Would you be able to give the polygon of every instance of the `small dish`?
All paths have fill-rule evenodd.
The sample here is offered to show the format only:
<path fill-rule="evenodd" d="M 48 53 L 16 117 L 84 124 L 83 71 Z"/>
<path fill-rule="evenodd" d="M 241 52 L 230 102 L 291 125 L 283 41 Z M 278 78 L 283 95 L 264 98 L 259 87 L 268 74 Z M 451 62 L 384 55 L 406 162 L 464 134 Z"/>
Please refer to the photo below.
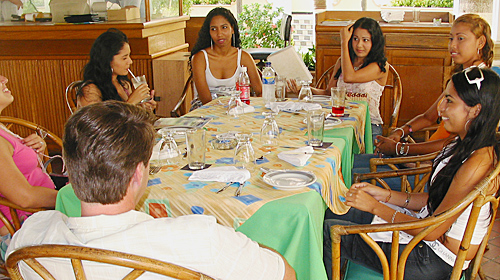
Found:
<path fill-rule="evenodd" d="M 329 102 L 331 101 L 331 97 L 326 95 L 313 95 L 312 100 L 314 102 Z"/>
<path fill-rule="evenodd" d="M 235 135 L 237 133 L 231 132 L 227 132 L 229 133 L 225 133 L 217 135 L 216 135 L 215 139 L 212 142 L 213 147 L 218 150 L 227 150 L 235 148 L 237 144 L 237 141 Z"/>
<path fill-rule="evenodd" d="M 317 179 L 314 173 L 306 171 L 294 170 L 277 170 L 265 174 L 263 177 L 264 182 L 280 190 L 294 190 L 306 187 L 314 183 Z"/>

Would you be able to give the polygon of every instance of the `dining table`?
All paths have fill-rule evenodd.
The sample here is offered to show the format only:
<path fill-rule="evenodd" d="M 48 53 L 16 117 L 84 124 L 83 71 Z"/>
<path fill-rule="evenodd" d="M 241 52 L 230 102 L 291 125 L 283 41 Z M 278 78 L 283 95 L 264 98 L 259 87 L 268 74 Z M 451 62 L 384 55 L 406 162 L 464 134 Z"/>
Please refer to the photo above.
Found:
<path fill-rule="evenodd" d="M 257 160 L 249 180 L 242 184 L 241 196 L 234 195 L 238 184 L 231 184 L 225 191 L 217 192 L 226 184 L 221 182 L 188 180 L 194 171 L 189 169 L 186 160 L 182 160 L 177 164 L 163 166 L 160 172 L 150 176 L 145 193 L 136 206 L 136 210 L 145 212 L 156 218 L 165 217 L 175 217 L 192 214 L 202 214 L 215 216 L 219 224 L 231 227 L 259 243 L 274 249 L 284 256 L 296 272 L 297 279 L 327 279 L 326 273 L 323 263 L 323 224 L 325 209 L 330 208 L 334 213 L 341 214 L 346 213 L 349 208 L 339 200 L 339 196 L 343 196 L 350 186 L 353 157 L 354 153 L 372 152 L 371 125 L 366 101 L 348 101 L 344 116 L 338 117 L 339 122 L 325 127 L 322 149 L 315 149 L 304 166 L 295 166 L 279 158 L 278 154 L 307 146 L 307 129 L 305 112 L 279 112 L 275 117 L 280 132 L 278 145 L 270 149 L 260 144 L 260 130 L 265 118 L 262 113 L 270 110 L 264 104 L 262 98 L 254 97 L 250 99 L 251 111 L 235 117 L 227 114 L 228 99 L 223 97 L 214 100 L 187 114 L 187 116 L 211 119 L 204 127 L 207 138 L 206 155 L 206 168 L 233 165 L 234 149 L 224 150 L 216 149 L 214 143 L 217 135 L 230 132 L 248 133 L 253 136 L 251 142 Z M 293 170 L 306 171 L 314 174 L 317 180 L 307 187 L 287 189 L 269 185 L 262 177 L 270 170 Z M 59 191 L 55 208 L 70 216 L 80 216 L 79 204 L 70 185 Z M 325 112 L 331 112 L 331 106 L 328 100 L 317 101 Z M 178 147 L 183 148 L 182 140 Z"/>

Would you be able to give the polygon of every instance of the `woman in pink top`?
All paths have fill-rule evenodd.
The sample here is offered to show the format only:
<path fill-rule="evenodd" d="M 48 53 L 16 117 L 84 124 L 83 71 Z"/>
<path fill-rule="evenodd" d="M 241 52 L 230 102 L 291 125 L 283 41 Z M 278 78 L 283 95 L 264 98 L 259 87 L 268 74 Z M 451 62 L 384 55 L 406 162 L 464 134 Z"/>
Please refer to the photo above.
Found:
<path fill-rule="evenodd" d="M 38 156 L 44 152 L 46 144 L 42 138 L 36 134 L 33 134 L 23 138 L 13 133 L 0 123 L 0 195 L 8 199 L 12 202 L 22 207 L 42 207 L 53 208 L 55 204 L 57 192 L 53 183 L 48 174 L 44 173 L 39 165 Z M 14 98 L 7 86 L 8 79 L 0 74 L 0 112 L 12 103 Z M 4 236 L 8 234 L 6 227 L 0 221 L 0 235 Z M 0 210 L 11 220 L 9 209 L 4 206 L 0 206 Z M 19 213 L 22 215 L 27 213 Z"/>

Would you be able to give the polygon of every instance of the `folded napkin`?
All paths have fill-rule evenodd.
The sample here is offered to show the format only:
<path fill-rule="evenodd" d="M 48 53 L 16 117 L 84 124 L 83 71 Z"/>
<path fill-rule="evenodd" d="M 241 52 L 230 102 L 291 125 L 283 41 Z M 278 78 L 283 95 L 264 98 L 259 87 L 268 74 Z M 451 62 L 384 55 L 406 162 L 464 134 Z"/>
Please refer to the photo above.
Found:
<path fill-rule="evenodd" d="M 191 181 L 205 181 L 228 182 L 237 182 L 242 183 L 246 181 L 251 178 L 250 172 L 246 169 L 239 169 L 234 166 L 221 166 L 219 167 L 213 167 L 206 169 L 200 170 L 193 172 L 189 179 Z"/>
<path fill-rule="evenodd" d="M 306 164 L 308 160 L 314 152 L 314 151 L 313 147 L 309 146 L 305 146 L 297 149 L 288 151 L 282 152 L 278 154 L 278 158 L 287 162 L 295 166 L 303 166 Z"/>
<path fill-rule="evenodd" d="M 249 105 L 245 103 L 242 103 L 243 111 L 243 113 L 247 113 L 254 112 L 255 110 L 254 106 Z M 235 108 L 231 108 L 233 109 L 230 109 L 228 113 L 229 115 L 233 115 L 234 114 Z"/>
<path fill-rule="evenodd" d="M 266 108 L 270 108 L 273 112 L 286 111 L 290 111 L 294 112 L 302 110 L 308 111 L 311 110 L 321 109 L 322 107 L 321 105 L 317 103 L 301 102 L 293 102 L 289 101 L 287 102 L 270 102 L 267 106 L 266 104 Z"/>

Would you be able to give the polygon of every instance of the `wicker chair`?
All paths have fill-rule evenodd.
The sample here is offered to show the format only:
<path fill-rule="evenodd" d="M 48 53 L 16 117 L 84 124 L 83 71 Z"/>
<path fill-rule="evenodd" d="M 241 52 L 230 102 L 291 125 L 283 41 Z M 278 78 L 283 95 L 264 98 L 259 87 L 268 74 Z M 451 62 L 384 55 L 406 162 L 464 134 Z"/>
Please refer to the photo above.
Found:
<path fill-rule="evenodd" d="M 474 259 L 470 264 L 471 279 L 475 279 L 480 268 L 481 260 L 485 251 L 490 234 L 493 226 L 499 202 L 499 199 L 491 195 L 485 195 L 486 190 L 490 184 L 497 180 L 500 172 L 500 164 L 497 164 L 494 170 L 484 179 L 462 200 L 446 211 L 430 217 L 416 221 L 407 222 L 367 225 L 345 226 L 336 225 L 331 227 L 332 249 L 332 267 L 333 279 L 340 279 L 340 244 L 342 235 L 359 234 L 379 256 L 383 269 L 383 279 L 403 279 L 407 257 L 412 249 L 431 232 L 438 227 L 448 219 L 460 213 L 473 202 L 473 207 L 468 222 L 465 233 L 460 245 L 461 249 L 457 256 L 451 277 L 450 279 L 455 280 L 460 279 L 462 273 L 462 269 L 478 217 L 480 209 L 485 203 L 491 202 L 493 211 L 491 218 L 491 223 L 484 238 L 481 243 Z M 370 232 L 382 232 L 385 231 L 393 231 L 391 257 L 391 266 L 379 245 L 366 233 Z M 411 240 L 398 257 L 399 231 L 422 228 L 424 229 Z M 347 271 L 345 279 L 362 279 L 363 273 L 351 273 Z M 369 274 L 377 274 L 369 269 Z M 367 277 L 366 279 L 373 279 L 373 277 Z M 425 169 L 424 166 L 418 169 Z M 363 267 L 356 264 L 354 266 Z M 378 176 L 376 173 L 371 175 Z"/>
<path fill-rule="evenodd" d="M 65 100 L 69 110 L 71 114 L 73 114 L 77 107 L 77 95 L 81 88 L 87 84 L 82 81 L 83 80 L 79 80 L 73 82 L 67 86 L 65 93 Z"/>
<path fill-rule="evenodd" d="M 432 161 L 437 156 L 439 152 L 436 152 L 424 155 L 390 158 L 370 158 L 370 173 L 362 174 L 355 174 L 353 175 L 355 183 L 372 178 L 371 184 L 379 183 L 383 188 L 390 189 L 389 185 L 382 178 L 401 177 L 401 190 L 409 192 L 423 192 L 426 183 L 430 177 L 431 166 L 427 162 Z M 424 176 L 415 176 L 417 172 L 413 169 L 401 169 L 398 167 L 402 164 L 413 164 L 416 168 L 425 166 L 429 172 L 422 175 Z M 386 165 L 393 171 L 388 171 L 378 172 L 377 168 L 382 165 Z M 410 178 L 413 178 L 413 184 L 410 183 Z M 375 179 L 373 174 L 377 172 Z"/>
<path fill-rule="evenodd" d="M 390 74 L 384 89 L 384 95 L 390 94 L 390 104 L 387 104 L 392 112 L 390 118 L 389 124 L 385 131 L 389 132 L 396 128 L 399 117 L 400 107 L 401 109 L 402 96 L 403 92 L 401 79 L 397 71 L 392 65 L 388 64 L 389 66 L 389 72 Z M 315 87 L 318 88 L 325 89 L 328 85 L 329 81 L 334 74 L 333 71 L 335 65 L 332 65 L 323 73 L 317 81 Z M 385 133 L 386 136 L 389 133 Z M 383 100 L 380 102 L 383 103 Z"/>
<path fill-rule="evenodd" d="M 87 279 L 82 262 L 82 260 L 109 264 L 111 270 L 117 269 L 112 265 L 126 267 L 132 269 L 123 279 L 136 279 L 146 272 L 150 272 L 183 280 L 214 279 L 205 275 L 177 265 L 146 257 L 102 249 L 68 245 L 54 245 L 41 245 L 24 247 L 14 251 L 8 257 L 6 263 L 6 267 L 12 280 L 20 280 L 24 279 L 20 274 L 19 264 L 23 262 L 33 269 L 39 275 L 44 279 L 57 279 L 35 258 L 62 258 L 71 260 L 72 269 L 76 279 Z M 60 279 L 71 279 L 68 274 L 63 277 L 59 275 Z M 68 267 L 70 263 L 68 260 Z"/>
<path fill-rule="evenodd" d="M 14 129 L 16 133 L 25 134 L 30 134 L 34 132 L 38 133 L 42 138 L 49 139 L 62 150 L 62 140 L 57 136 L 43 127 L 34 123 L 25 120 L 7 116 L 0 116 L 0 122 L 4 124 L 8 128 L 11 130 Z M 39 211 L 46 210 L 45 208 L 24 208 L 17 205 L 13 203 L 4 197 L 0 197 L 0 204 L 9 207 L 12 218 L 12 221 L 10 221 L 6 218 L 2 212 L 0 212 L 0 219 L 5 225 L 11 235 L 13 235 L 21 226 L 21 222 L 16 210 L 21 210 L 27 212 L 34 213 Z M 47 169 L 47 172 L 51 173 L 52 169 L 50 165 L 53 162 L 49 159 L 44 164 Z"/>
<path fill-rule="evenodd" d="M 188 93 L 190 93 L 193 87 L 192 82 L 193 84 L 193 77 L 192 73 L 191 73 L 187 80 L 183 89 L 183 91 L 179 100 L 177 103 L 171 111 L 171 117 L 179 117 L 187 113 L 187 112 L 183 107 L 184 102 Z"/>

